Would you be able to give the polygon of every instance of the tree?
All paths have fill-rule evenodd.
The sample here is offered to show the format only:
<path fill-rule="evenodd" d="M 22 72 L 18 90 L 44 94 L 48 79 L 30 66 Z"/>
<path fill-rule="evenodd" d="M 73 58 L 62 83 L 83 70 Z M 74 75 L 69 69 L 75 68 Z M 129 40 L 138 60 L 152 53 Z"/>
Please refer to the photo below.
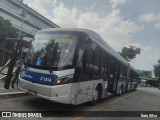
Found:
<path fill-rule="evenodd" d="M 10 21 L 8 20 L 6 20 L 0 16 L 0 42 L 2 43 L 5 38 L 8 37 L 17 37 L 16 29 L 12 27 Z"/>
<path fill-rule="evenodd" d="M 119 53 L 123 58 L 130 62 L 132 59 L 136 58 L 136 55 L 141 53 L 141 49 L 133 46 L 128 46 L 130 47 L 123 47 L 122 51 Z"/>
<path fill-rule="evenodd" d="M 152 71 L 141 70 L 137 70 L 137 71 L 141 77 L 145 77 L 152 78 Z"/>
<path fill-rule="evenodd" d="M 154 69 L 155 77 L 158 77 L 159 81 L 160 79 L 160 60 L 158 60 L 158 64 L 154 65 Z"/>

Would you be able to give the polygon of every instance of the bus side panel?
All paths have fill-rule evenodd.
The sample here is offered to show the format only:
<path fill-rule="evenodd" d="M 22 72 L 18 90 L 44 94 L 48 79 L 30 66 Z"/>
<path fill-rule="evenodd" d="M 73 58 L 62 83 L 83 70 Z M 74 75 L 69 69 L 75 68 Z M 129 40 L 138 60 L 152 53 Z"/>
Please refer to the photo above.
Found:
<path fill-rule="evenodd" d="M 128 81 L 128 91 L 131 90 L 131 81 Z"/>
<path fill-rule="evenodd" d="M 76 105 L 77 96 L 79 83 L 72 83 L 71 94 L 70 98 L 71 96 L 70 100 L 71 98 L 71 103 L 74 105 Z"/>
<path fill-rule="evenodd" d="M 51 89 L 50 96 L 50 100 L 60 103 L 71 104 L 71 93 L 72 83 L 68 84 L 67 84 L 52 86 Z"/>
<path fill-rule="evenodd" d="M 112 94 L 107 91 L 108 84 L 108 80 L 106 81 L 107 80 L 104 81 L 103 79 L 102 86 L 102 98 L 105 98 L 110 96 Z"/>
<path fill-rule="evenodd" d="M 117 90 L 117 92 L 118 94 L 121 88 L 123 93 L 124 91 L 125 93 L 126 81 L 125 80 L 121 81 L 118 81 Z"/>
<path fill-rule="evenodd" d="M 95 82 L 91 81 L 87 81 L 83 82 L 79 82 L 77 93 L 76 104 L 79 104 L 90 101 L 93 99 L 93 92 L 94 88 L 93 83 Z"/>

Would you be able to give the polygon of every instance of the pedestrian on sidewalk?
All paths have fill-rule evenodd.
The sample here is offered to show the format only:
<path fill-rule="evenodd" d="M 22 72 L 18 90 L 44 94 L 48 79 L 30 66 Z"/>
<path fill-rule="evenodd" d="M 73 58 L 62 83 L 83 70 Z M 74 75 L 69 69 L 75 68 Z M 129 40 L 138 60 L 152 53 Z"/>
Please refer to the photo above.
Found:
<path fill-rule="evenodd" d="M 12 82 L 11 86 L 14 90 L 15 89 L 14 85 L 16 81 L 17 85 L 17 89 L 18 87 L 18 80 L 21 69 L 24 61 L 24 58 L 22 58 L 16 62 L 16 65 L 15 76 Z"/>

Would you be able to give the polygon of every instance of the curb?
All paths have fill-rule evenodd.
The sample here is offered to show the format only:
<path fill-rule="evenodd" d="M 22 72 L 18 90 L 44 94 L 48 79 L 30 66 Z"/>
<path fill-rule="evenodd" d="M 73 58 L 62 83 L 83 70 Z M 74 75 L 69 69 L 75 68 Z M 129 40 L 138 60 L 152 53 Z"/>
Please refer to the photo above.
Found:
<path fill-rule="evenodd" d="M 8 92 L 6 93 L 0 93 L 0 98 L 4 99 L 14 97 L 18 97 L 28 95 L 28 93 L 24 92 Z"/>

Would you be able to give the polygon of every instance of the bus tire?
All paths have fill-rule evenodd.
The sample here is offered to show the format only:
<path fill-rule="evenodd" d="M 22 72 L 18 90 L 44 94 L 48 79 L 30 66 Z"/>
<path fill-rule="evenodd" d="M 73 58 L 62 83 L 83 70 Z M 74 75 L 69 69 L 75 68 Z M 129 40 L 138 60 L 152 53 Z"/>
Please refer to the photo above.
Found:
<path fill-rule="evenodd" d="M 90 102 L 89 103 L 90 105 L 94 105 L 100 101 L 101 99 L 102 92 L 102 88 L 100 84 L 98 85 L 97 85 L 96 89 L 94 91 L 93 96 L 93 100 Z"/>

